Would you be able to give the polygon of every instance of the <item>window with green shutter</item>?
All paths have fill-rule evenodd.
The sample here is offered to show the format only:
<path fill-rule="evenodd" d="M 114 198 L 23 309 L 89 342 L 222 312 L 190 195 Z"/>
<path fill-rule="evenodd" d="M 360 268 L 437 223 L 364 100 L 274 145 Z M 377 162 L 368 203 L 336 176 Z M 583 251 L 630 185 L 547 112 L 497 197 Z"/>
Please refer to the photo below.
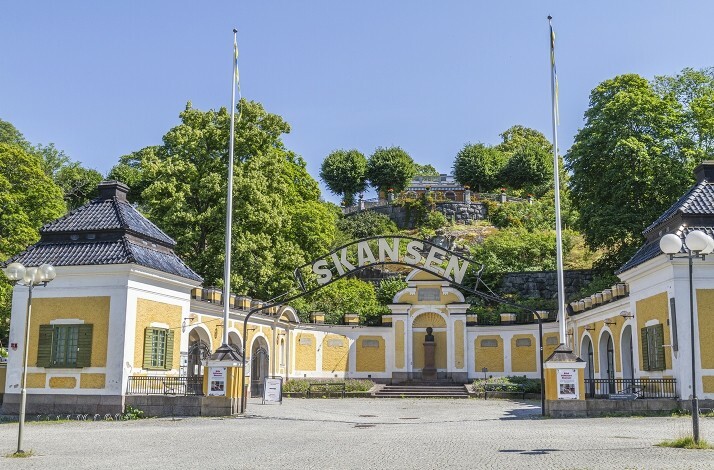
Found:
<path fill-rule="evenodd" d="M 93 324 L 67 324 L 65 325 L 40 325 L 37 359 L 37 367 L 74 368 L 90 367 L 91 363 L 91 355 Z"/>
<path fill-rule="evenodd" d="M 661 371 L 666 369 L 664 346 L 664 329 L 662 324 L 649 326 L 641 329 L 641 345 L 643 361 L 643 370 L 648 371 Z"/>
<path fill-rule="evenodd" d="M 160 328 L 145 328 L 144 353 L 143 369 L 171 370 L 173 365 L 174 332 L 172 330 Z"/>

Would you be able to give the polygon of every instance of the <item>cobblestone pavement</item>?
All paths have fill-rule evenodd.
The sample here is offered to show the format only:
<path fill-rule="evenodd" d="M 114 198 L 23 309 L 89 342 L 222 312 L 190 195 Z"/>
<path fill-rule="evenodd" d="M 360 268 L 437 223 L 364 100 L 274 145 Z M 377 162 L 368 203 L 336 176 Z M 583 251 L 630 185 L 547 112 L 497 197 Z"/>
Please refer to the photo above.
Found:
<path fill-rule="evenodd" d="M 138 421 L 34 423 L 27 424 L 25 436 L 26 448 L 33 450 L 35 456 L 25 459 L 12 459 L 1 456 L 12 452 L 16 444 L 17 423 L 0 424 L 0 469 L 46 468 L 159 469 L 299 468 L 322 469 L 358 468 L 362 469 L 401 468 L 571 469 L 714 469 L 714 451 L 686 450 L 652 447 L 659 441 L 683 436 L 691 431 L 691 419 L 684 417 L 569 419 L 542 419 L 536 402 L 521 403 L 503 400 L 371 399 L 288 399 L 281 405 L 250 402 L 246 416 L 234 418 L 147 419 Z M 702 436 L 714 442 L 714 418 L 702 418 Z"/>

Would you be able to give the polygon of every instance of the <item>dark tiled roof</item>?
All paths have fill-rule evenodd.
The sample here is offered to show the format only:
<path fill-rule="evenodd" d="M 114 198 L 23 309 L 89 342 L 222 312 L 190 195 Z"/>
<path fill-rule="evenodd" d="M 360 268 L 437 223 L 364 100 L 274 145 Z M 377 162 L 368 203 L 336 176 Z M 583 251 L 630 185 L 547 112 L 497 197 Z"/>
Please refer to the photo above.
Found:
<path fill-rule="evenodd" d="M 642 232 L 646 235 L 657 227 L 671 218 L 678 213 L 689 215 L 693 215 L 714 216 L 714 184 L 705 180 L 695 185 L 683 196 L 674 204 L 662 214 L 659 218 Z"/>
<path fill-rule="evenodd" d="M 170 247 L 175 247 L 175 241 L 167 235 L 142 215 L 130 203 L 114 198 L 96 199 L 74 210 L 57 220 L 47 224 L 41 228 L 40 233 L 84 232 L 121 230 L 154 240 Z"/>
<path fill-rule="evenodd" d="M 43 263 L 47 263 L 58 266 L 126 264 L 133 263 L 201 282 L 202 278 L 188 267 L 179 257 L 172 252 L 160 251 L 130 242 L 124 238 L 113 241 L 81 242 L 57 242 L 39 243 L 30 247 L 25 251 L 8 260 L 6 263 L 19 262 L 27 266 L 36 266 Z"/>
<path fill-rule="evenodd" d="M 625 263 L 621 268 L 616 271 L 616 274 L 619 274 L 646 262 L 662 254 L 663 254 L 659 246 L 660 239 L 659 238 L 648 242 L 639 249 L 632 258 Z M 713 237 L 714 237 L 714 222 L 711 226 L 696 226 L 694 227 L 680 226 L 674 234 L 678 235 L 684 243 L 684 239 L 689 232 L 696 230 L 700 230 Z M 686 253 L 684 247 L 679 251 L 682 253 Z"/>
<path fill-rule="evenodd" d="M 201 282 L 202 278 L 192 270 L 173 252 L 176 242 L 147 219 L 126 201 L 127 186 L 115 181 L 107 181 L 99 184 L 100 197 L 46 225 L 40 231 L 40 241 L 23 252 L 6 261 L 5 264 L 18 261 L 27 266 L 37 266 L 43 263 L 49 263 L 55 266 L 107 265 L 109 264 L 136 264 Z"/>

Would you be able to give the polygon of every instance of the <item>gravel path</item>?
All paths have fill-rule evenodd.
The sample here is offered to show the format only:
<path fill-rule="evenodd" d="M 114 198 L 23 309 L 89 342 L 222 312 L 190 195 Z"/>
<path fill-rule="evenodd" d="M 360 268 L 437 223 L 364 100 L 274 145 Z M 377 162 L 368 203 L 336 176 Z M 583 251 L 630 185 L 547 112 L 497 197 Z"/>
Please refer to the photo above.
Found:
<path fill-rule="evenodd" d="M 233 418 L 152 419 L 120 422 L 88 422 L 30 423 L 26 428 L 25 447 L 33 450 L 35 456 L 25 459 L 0 458 L 0 468 L 158 469 L 301 468 L 328 469 L 350 468 L 369 469 L 396 468 L 451 468 L 658 469 L 714 469 L 714 451 L 697 451 L 653 447 L 657 442 L 686 435 L 691 429 L 691 420 L 685 417 L 568 419 L 564 420 L 542 419 L 536 402 L 519 403 L 505 400 L 367 399 L 288 399 L 281 405 L 261 405 L 259 401 L 251 402 L 245 416 Z M 0 424 L 0 455 L 11 453 L 16 445 L 17 424 Z M 702 436 L 714 442 L 714 418 L 701 418 Z"/>

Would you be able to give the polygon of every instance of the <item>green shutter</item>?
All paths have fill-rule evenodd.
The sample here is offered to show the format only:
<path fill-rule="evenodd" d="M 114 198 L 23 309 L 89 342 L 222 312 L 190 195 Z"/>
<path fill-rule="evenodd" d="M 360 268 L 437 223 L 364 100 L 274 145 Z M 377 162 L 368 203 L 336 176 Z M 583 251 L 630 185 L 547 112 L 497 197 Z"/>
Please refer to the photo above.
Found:
<path fill-rule="evenodd" d="M 165 370 L 171 370 L 173 365 L 173 360 L 174 338 L 174 331 L 169 329 L 166 333 L 166 340 L 165 363 Z"/>
<path fill-rule="evenodd" d="M 79 368 L 91 366 L 92 347 L 93 325 L 91 324 L 82 324 L 78 325 L 77 358 L 77 367 Z"/>
<path fill-rule="evenodd" d="M 666 370 L 665 357 L 665 348 L 663 347 L 664 341 L 664 335 L 663 324 L 657 324 L 652 327 L 652 332 L 654 335 L 654 340 L 656 348 L 656 364 L 654 369 L 659 370 Z"/>
<path fill-rule="evenodd" d="M 641 329 L 641 347 L 642 353 L 643 365 L 642 369 L 646 371 L 650 370 L 649 358 L 648 339 L 648 330 L 646 327 Z"/>
<path fill-rule="evenodd" d="M 53 325 L 40 325 L 39 329 L 39 333 L 37 357 L 37 367 L 47 367 L 51 366 L 52 354 Z"/>
<path fill-rule="evenodd" d="M 154 328 L 145 328 L 144 349 L 143 369 L 152 369 L 152 363 L 151 359 L 152 353 L 152 340 L 154 333 Z"/>

